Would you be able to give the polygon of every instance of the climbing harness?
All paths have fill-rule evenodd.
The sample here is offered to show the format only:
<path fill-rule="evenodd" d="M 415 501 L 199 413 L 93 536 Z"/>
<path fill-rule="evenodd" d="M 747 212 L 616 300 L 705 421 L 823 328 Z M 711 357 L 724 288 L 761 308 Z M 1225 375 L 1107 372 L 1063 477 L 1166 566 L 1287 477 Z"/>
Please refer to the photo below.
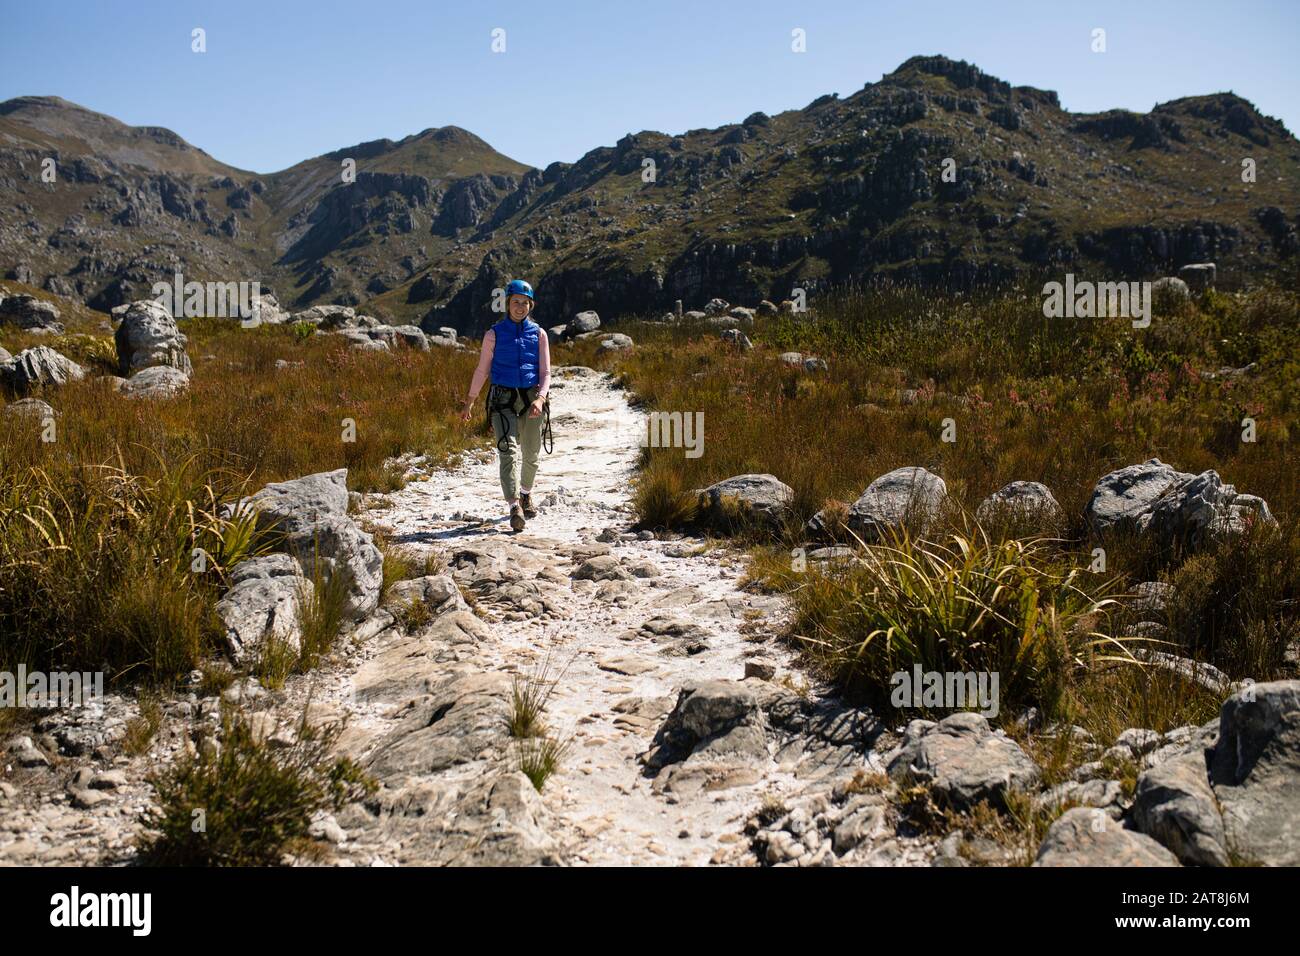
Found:
<path fill-rule="evenodd" d="M 509 424 L 504 412 L 508 410 L 518 415 L 525 414 L 532 403 L 529 394 L 533 389 L 502 386 L 491 384 L 488 390 L 485 403 L 488 428 L 493 428 L 492 415 L 497 413 L 501 419 L 501 436 L 498 440 L 497 447 L 500 452 L 506 451 L 505 445 L 509 437 Z M 551 423 L 549 396 L 544 400 L 543 411 L 542 447 L 548 455 L 552 453 L 554 444 Z M 523 404 L 523 412 L 514 412 L 516 403 Z"/>

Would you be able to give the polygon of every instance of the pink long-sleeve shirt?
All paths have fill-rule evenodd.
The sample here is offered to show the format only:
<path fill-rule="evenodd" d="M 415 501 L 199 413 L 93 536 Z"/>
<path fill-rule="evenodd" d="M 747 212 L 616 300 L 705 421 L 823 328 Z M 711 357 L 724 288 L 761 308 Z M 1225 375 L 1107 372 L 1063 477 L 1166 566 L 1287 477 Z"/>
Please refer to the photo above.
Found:
<path fill-rule="evenodd" d="M 484 335 L 478 364 L 474 372 L 467 401 L 471 404 L 475 401 L 484 384 L 488 380 L 495 347 L 495 332 L 490 328 Z M 538 398 L 545 399 L 549 393 L 550 370 L 549 342 L 546 334 L 543 330 L 539 335 L 539 359 Z"/>

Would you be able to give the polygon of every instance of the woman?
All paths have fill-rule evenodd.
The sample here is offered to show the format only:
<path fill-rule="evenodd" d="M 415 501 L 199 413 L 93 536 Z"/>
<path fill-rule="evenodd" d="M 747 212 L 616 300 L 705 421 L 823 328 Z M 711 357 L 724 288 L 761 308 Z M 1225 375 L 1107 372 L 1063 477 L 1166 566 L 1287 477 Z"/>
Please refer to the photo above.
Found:
<path fill-rule="evenodd" d="M 507 315 L 485 333 L 478 363 L 461 416 L 466 422 L 470 419 L 477 396 L 489 374 L 491 383 L 488 399 L 488 412 L 497 441 L 501 487 L 509 506 L 511 527 L 517 533 L 525 528 L 525 519 L 535 517 L 531 495 L 543 438 L 543 413 L 546 409 L 550 380 L 550 360 L 547 336 L 529 316 L 535 305 L 534 291 L 526 281 L 515 279 L 507 287 Z"/>

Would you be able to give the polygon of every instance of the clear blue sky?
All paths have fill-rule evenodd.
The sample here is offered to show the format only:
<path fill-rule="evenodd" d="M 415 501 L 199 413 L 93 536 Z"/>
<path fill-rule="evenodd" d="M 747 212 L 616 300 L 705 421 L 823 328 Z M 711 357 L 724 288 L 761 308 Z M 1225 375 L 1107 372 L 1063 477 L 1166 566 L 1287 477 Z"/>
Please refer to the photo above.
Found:
<path fill-rule="evenodd" d="M 644 128 L 675 132 L 739 121 L 751 112 L 799 108 L 823 93 L 850 94 L 915 54 L 941 54 L 970 61 L 1003 80 L 1057 90 L 1066 109 L 1085 112 L 1117 107 L 1143 111 L 1175 97 L 1233 89 L 1295 131 L 1300 127 L 1299 0 L 1179 0 L 988 2 L 932 0 L 747 0 L 582 0 L 539 3 L 418 0 L 119 0 L 0 0 L 0 100 L 23 94 L 58 95 L 134 125 L 166 126 L 222 161 L 258 172 L 274 171 L 323 152 L 384 136 L 396 139 L 429 127 L 455 124 L 477 133 L 502 152 L 531 166 L 576 159 L 588 150 Z M 206 29 L 207 53 L 191 53 L 191 29 Z M 1107 53 L 1090 52 L 1091 30 L 1107 30 Z M 791 29 L 806 30 L 807 53 L 791 53 Z M 491 30 L 506 29 L 506 53 L 491 53 Z"/>

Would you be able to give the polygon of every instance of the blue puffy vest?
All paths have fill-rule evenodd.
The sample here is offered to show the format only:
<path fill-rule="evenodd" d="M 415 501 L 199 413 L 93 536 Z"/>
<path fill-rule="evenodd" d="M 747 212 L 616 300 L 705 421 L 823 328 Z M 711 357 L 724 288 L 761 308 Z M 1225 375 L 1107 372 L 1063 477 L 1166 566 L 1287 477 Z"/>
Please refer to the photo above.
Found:
<path fill-rule="evenodd" d="M 494 325 L 495 343 L 491 369 L 491 384 L 514 388 L 531 388 L 539 383 L 540 350 L 539 341 L 541 333 L 540 326 L 529 318 L 517 324 L 507 316 Z"/>

